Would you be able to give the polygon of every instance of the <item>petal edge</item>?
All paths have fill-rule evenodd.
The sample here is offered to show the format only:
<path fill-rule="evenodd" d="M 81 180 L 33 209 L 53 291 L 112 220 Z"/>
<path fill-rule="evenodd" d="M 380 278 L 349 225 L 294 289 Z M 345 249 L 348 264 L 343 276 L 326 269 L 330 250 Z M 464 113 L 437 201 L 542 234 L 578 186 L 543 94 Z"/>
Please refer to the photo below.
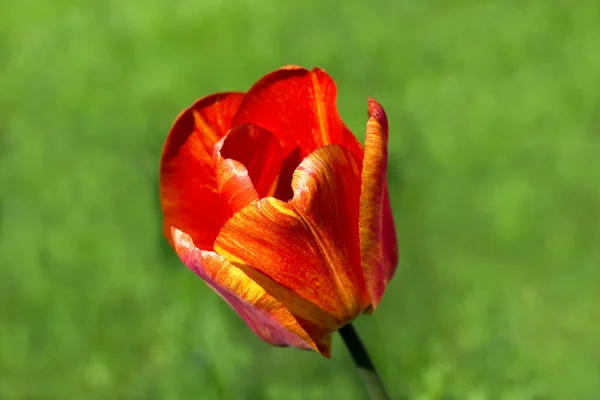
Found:
<path fill-rule="evenodd" d="M 397 243 L 396 233 L 389 198 L 387 183 L 388 143 L 388 123 L 386 114 L 381 105 L 369 97 L 368 108 L 370 118 L 367 123 L 365 146 L 361 181 L 362 181 L 360 200 L 360 216 L 359 229 L 360 235 L 361 257 L 366 282 L 371 298 L 371 312 L 377 307 L 388 283 L 395 271 L 398 260 Z"/>
<path fill-rule="evenodd" d="M 335 82 L 324 70 L 317 68 L 310 70 L 298 66 L 290 65 L 281 68 L 264 76 L 252 86 L 245 97 L 234 119 L 234 125 L 247 123 L 260 126 L 272 132 L 283 141 L 287 153 L 298 145 L 302 150 L 302 157 L 306 156 L 319 147 L 330 144 L 338 144 L 347 148 L 360 160 L 362 156 L 362 148 L 359 142 L 343 122 L 337 108 L 337 88 Z"/>
<path fill-rule="evenodd" d="M 212 245 L 225 218 L 218 193 L 212 157 L 214 144 L 230 129 L 231 121 L 241 102 L 244 94 L 231 92 L 211 95 L 200 99 L 181 113 L 176 119 L 165 141 L 161 157 L 159 184 L 160 199 L 163 216 L 163 232 L 172 246 L 171 228 L 175 227 L 189 233 L 198 247 L 207 250 L 212 249 Z"/>
<path fill-rule="evenodd" d="M 213 252 L 198 249 L 194 244 L 190 236 L 173 227 L 172 232 L 176 250 L 182 262 L 202 279 L 234 309 L 256 335 L 266 342 L 276 346 L 291 346 L 308 350 L 315 350 L 326 357 L 330 357 L 330 347 L 325 340 L 318 344 L 309 335 L 285 306 L 267 292 L 241 270 L 230 263 L 222 256 Z"/>

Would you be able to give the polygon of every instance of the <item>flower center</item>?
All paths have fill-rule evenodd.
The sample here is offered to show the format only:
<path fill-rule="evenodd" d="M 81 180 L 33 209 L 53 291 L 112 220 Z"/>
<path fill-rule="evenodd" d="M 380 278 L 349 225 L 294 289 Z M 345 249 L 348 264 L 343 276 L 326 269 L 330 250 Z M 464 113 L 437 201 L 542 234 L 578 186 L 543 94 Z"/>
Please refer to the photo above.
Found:
<path fill-rule="evenodd" d="M 300 146 L 290 150 L 285 149 L 277 137 L 269 131 L 253 125 L 244 125 L 232 129 L 224 141 L 220 152 L 222 157 L 240 162 L 246 169 L 259 198 L 274 197 L 283 201 L 288 201 L 294 196 L 291 185 L 294 171 L 302 160 Z"/>

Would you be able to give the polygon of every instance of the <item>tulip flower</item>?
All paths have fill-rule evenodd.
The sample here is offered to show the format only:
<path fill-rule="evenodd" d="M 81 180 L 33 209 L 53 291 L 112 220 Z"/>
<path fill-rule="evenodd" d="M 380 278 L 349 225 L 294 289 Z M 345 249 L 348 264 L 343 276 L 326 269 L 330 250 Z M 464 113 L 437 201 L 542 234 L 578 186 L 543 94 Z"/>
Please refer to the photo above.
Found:
<path fill-rule="evenodd" d="M 266 75 L 245 93 L 230 92 L 214 94 L 198 100 L 178 116 L 164 144 L 160 168 L 160 191 L 164 233 L 183 263 L 203 280 L 229 304 L 261 339 L 273 345 L 313 350 L 329 358 L 332 333 L 349 323 L 362 313 L 372 313 L 379 304 L 398 262 L 396 235 L 386 183 L 388 124 L 384 109 L 374 100 L 369 98 L 365 146 L 360 143 L 342 121 L 336 106 L 337 89 L 334 80 L 321 69 L 309 70 L 289 65 Z"/>

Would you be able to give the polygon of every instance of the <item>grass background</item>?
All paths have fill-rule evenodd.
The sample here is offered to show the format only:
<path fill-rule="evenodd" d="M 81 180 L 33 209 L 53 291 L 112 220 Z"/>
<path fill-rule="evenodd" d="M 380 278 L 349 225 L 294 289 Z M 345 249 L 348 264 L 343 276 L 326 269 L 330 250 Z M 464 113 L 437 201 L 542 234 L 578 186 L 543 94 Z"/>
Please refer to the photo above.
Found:
<path fill-rule="evenodd" d="M 331 361 L 293 349 L 271 348 L 255 338 L 229 307 L 181 265 L 161 236 L 156 182 L 161 145 L 176 114 L 196 98 L 215 91 L 244 90 L 265 73 L 287 63 L 323 67 L 338 81 L 340 110 L 349 127 L 362 139 L 366 120 L 366 99 L 369 94 L 383 103 L 390 118 L 390 182 L 401 247 L 401 265 L 375 316 L 359 318 L 357 325 L 393 398 L 428 399 L 591 399 L 600 396 L 600 12 L 597 0 L 466 1 L 365 1 L 185 0 L 163 1 L 21 0 L 1 3 L 0 22 L 0 399 L 57 399 L 363 399 L 365 394 L 340 339 L 336 338 Z"/>

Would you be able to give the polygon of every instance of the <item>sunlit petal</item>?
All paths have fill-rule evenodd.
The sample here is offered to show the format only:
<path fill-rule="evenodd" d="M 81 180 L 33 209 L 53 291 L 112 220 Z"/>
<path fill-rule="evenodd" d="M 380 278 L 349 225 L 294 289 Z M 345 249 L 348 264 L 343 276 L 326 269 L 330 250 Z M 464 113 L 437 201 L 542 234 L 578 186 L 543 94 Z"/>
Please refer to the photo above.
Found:
<path fill-rule="evenodd" d="M 225 221 L 225 212 L 219 196 L 213 162 L 213 147 L 230 129 L 231 121 L 243 97 L 243 93 L 221 93 L 201 99 L 181 113 L 176 120 L 168 136 L 163 149 L 160 168 L 160 195 L 163 214 L 163 231 L 172 245 L 171 227 L 175 227 L 188 233 L 199 248 L 210 250 L 220 228 Z"/>

